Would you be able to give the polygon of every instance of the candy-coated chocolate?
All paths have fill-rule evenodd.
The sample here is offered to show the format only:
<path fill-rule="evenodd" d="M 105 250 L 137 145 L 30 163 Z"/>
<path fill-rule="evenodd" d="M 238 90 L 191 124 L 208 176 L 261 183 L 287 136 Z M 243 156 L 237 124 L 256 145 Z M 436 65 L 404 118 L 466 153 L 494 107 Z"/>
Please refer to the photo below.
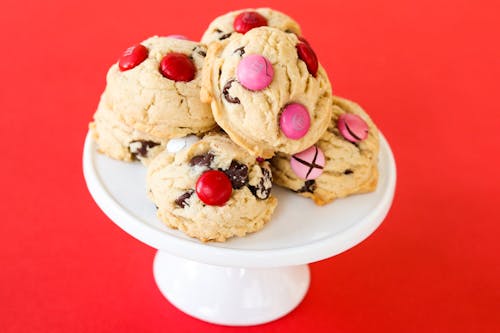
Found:
<path fill-rule="evenodd" d="M 297 37 L 299 40 L 300 41 L 304 43 L 305 43 L 310 46 L 309 42 L 302 36 L 297 36 Z"/>
<path fill-rule="evenodd" d="M 183 81 L 185 82 L 190 81 L 194 78 L 196 71 L 195 65 L 190 58 L 186 55 L 181 53 L 171 52 L 166 55 L 161 61 L 160 66 L 160 72 L 167 78 L 176 81 Z"/>
<path fill-rule="evenodd" d="M 354 143 L 361 141 L 367 138 L 368 134 L 368 126 L 366 122 L 360 117 L 354 114 L 347 113 L 340 116 L 337 122 L 337 126 L 342 136 L 347 140 Z"/>
<path fill-rule="evenodd" d="M 287 105 L 286 105 L 280 116 L 280 126 L 281 130 L 284 134 L 288 138 L 296 140 L 302 138 L 308 131 L 310 127 L 310 117 L 306 107 L 301 104 L 297 103 L 292 103 Z"/>
<path fill-rule="evenodd" d="M 167 151 L 171 153 L 176 153 L 185 148 L 189 147 L 195 143 L 200 140 L 196 135 L 189 135 L 184 137 L 171 139 L 167 144 Z"/>
<path fill-rule="evenodd" d="M 298 57 L 305 62 L 308 70 L 310 74 L 316 77 L 318 69 L 319 63 L 318 65 L 318 60 L 316 54 L 307 42 L 299 42 L 296 46 L 297 51 L 298 53 Z"/>
<path fill-rule="evenodd" d="M 119 60 L 119 67 L 120 71 L 124 71 L 129 70 L 135 67 L 144 61 L 148 56 L 148 51 L 146 47 L 140 44 L 137 44 L 126 49 L 123 53 Z"/>
<path fill-rule="evenodd" d="M 235 19 L 233 25 L 235 31 L 244 34 L 250 30 L 257 27 L 263 26 L 267 26 L 267 19 L 259 13 L 251 11 L 246 11 L 248 12 L 243 12 L 238 15 Z"/>
<path fill-rule="evenodd" d="M 238 65 L 237 70 L 237 77 L 240 83 L 246 88 L 253 91 L 256 91 L 264 89 L 269 86 L 273 79 L 274 75 L 274 70 L 272 65 L 269 60 L 261 55 L 253 54 L 243 58 Z"/>
<path fill-rule="evenodd" d="M 178 34 L 174 34 L 166 36 L 169 38 L 172 38 L 184 40 L 188 40 L 188 38 L 186 36 Z"/>
<path fill-rule="evenodd" d="M 232 186 L 231 182 L 228 177 L 224 172 L 216 170 L 210 170 L 205 172 L 198 178 L 195 189 L 197 195 L 201 201 L 208 205 L 213 206 L 222 206 L 228 201 L 231 196 L 232 190 Z"/>
<path fill-rule="evenodd" d="M 324 154 L 318 146 L 313 146 L 305 150 L 292 156 L 290 161 L 291 167 L 295 174 L 301 179 L 305 180 L 309 180 L 314 179 L 318 177 L 322 174 L 325 163 L 325 158 Z"/>

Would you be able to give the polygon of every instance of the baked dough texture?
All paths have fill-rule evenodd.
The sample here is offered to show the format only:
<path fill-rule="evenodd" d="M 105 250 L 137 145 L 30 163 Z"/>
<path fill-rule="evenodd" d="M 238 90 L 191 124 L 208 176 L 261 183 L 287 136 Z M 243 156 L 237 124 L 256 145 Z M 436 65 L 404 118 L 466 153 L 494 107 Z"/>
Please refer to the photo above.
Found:
<path fill-rule="evenodd" d="M 332 97 L 331 86 L 325 71 L 320 64 L 316 77 L 309 73 L 306 63 L 299 58 L 296 46 L 299 42 L 298 36 L 274 28 L 260 27 L 251 30 L 244 35 L 240 35 L 232 39 L 225 45 L 215 42 L 210 44 L 203 72 L 203 80 L 201 94 L 202 101 L 211 102 L 214 117 L 219 126 L 239 145 L 247 149 L 251 154 L 265 158 L 270 158 L 277 152 L 292 154 L 299 152 L 315 143 L 325 132 L 328 126 L 332 108 Z M 248 90 L 237 81 L 237 66 L 245 56 L 254 54 L 261 55 L 268 59 L 273 66 L 274 74 L 273 80 L 267 88 L 259 91 Z M 310 119 L 310 129 L 301 139 L 290 139 L 280 130 L 280 115 L 284 108 L 290 103 L 298 103 L 306 106 Z"/>
<path fill-rule="evenodd" d="M 120 113 L 114 111 L 111 106 L 106 103 L 105 92 L 101 98 L 96 112 L 94 115 L 94 120 L 89 126 L 94 140 L 96 141 L 99 151 L 112 158 L 125 161 L 140 160 L 143 164 L 147 165 L 152 158 L 165 149 L 168 140 L 163 140 L 143 132 L 137 130 L 126 124 L 121 117 Z"/>
<path fill-rule="evenodd" d="M 154 36 L 140 43 L 148 49 L 148 57 L 142 62 L 130 70 L 120 71 L 118 64 L 112 65 L 107 74 L 107 84 L 90 128 L 96 140 L 101 151 L 111 157 L 127 161 L 132 160 L 134 156 L 129 150 L 131 144 L 133 149 L 147 152 L 151 150 L 151 155 L 139 158 L 145 161 L 153 157 L 170 138 L 182 137 L 189 134 L 202 134 L 216 127 L 209 104 L 201 102 L 200 98 L 201 78 L 202 69 L 206 55 L 206 47 L 196 42 L 174 38 Z M 195 65 L 196 71 L 194 79 L 187 82 L 175 81 L 167 78 L 159 71 L 161 60 L 170 52 L 183 53 L 190 57 Z M 147 146 L 138 147 L 137 140 L 148 141 Z M 151 149 L 148 145 L 154 145 L 155 149 Z"/>
<path fill-rule="evenodd" d="M 234 236 L 241 236 L 261 229 L 269 221 L 277 203 L 277 199 L 271 195 L 272 175 L 268 162 L 258 162 L 243 149 L 236 145 L 224 134 L 210 134 L 191 146 L 175 154 L 164 151 L 155 158 L 148 167 L 147 182 L 150 197 L 157 207 L 160 220 L 170 227 L 181 231 L 204 242 L 209 241 L 223 242 L 227 239 Z M 197 180 L 206 170 L 221 170 L 227 174 L 233 185 L 231 197 L 223 206 L 212 206 L 204 204 L 197 196 L 195 189 Z"/>
<path fill-rule="evenodd" d="M 314 180 L 304 180 L 297 177 L 290 165 L 291 155 L 279 153 L 271 161 L 272 170 L 275 184 L 285 187 L 314 200 L 316 204 L 321 205 L 327 204 L 337 198 L 345 197 L 349 195 L 374 191 L 377 185 L 378 177 L 379 134 L 376 126 L 366 112 L 357 104 L 346 99 L 334 96 L 333 101 L 333 115 L 326 132 L 315 145 L 323 151 L 325 158 L 325 164 L 322 174 Z M 343 138 L 337 127 L 337 120 L 343 113 L 352 113 L 361 117 L 369 125 L 368 137 L 364 140 L 354 144 Z"/>
<path fill-rule="evenodd" d="M 213 42 L 221 42 L 226 41 L 235 35 L 241 35 L 234 31 L 234 19 L 243 12 L 253 11 L 258 13 L 267 19 L 268 26 L 290 33 L 293 33 L 300 36 L 301 34 L 301 29 L 298 23 L 286 14 L 270 8 L 256 8 L 258 9 L 248 8 L 227 13 L 216 18 L 211 22 L 201 38 L 201 42 L 207 45 Z"/>

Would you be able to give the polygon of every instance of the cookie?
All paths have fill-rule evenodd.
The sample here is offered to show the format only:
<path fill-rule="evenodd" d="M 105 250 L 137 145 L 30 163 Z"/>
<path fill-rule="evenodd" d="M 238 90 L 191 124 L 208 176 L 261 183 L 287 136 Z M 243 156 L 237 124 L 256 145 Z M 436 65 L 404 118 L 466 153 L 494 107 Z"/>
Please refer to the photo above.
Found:
<path fill-rule="evenodd" d="M 214 41 L 221 42 L 229 40 L 231 36 L 238 34 L 244 34 L 254 28 L 261 26 L 268 26 L 276 28 L 289 33 L 293 33 L 300 36 L 301 32 L 299 24 L 287 15 L 278 11 L 268 8 L 260 8 L 256 9 L 246 9 L 230 12 L 218 17 L 212 21 L 202 37 L 201 42 L 207 45 Z"/>
<path fill-rule="evenodd" d="M 200 101 L 200 89 L 202 68 L 205 61 L 206 47 L 196 42 L 173 37 L 161 37 L 155 36 L 127 49 L 118 62 L 111 67 L 107 74 L 107 83 L 105 96 L 107 105 L 129 126 L 138 131 L 146 133 L 161 140 L 166 140 L 191 134 L 200 134 L 212 129 L 215 124 L 209 104 Z"/>
<path fill-rule="evenodd" d="M 379 135 L 376 127 L 370 118 L 359 105 L 351 101 L 335 96 L 333 100 L 333 115 L 326 132 L 315 145 L 297 154 L 292 155 L 279 153 L 271 160 L 274 182 L 279 185 L 290 189 L 305 197 L 312 198 L 318 206 L 326 204 L 337 198 L 345 197 L 352 194 L 365 193 L 376 189 L 378 178 L 378 169 Z"/>
<path fill-rule="evenodd" d="M 271 27 L 259 27 L 251 30 L 244 35 L 235 36 L 225 45 L 215 42 L 210 44 L 204 69 L 201 96 L 202 100 L 211 104 L 214 117 L 219 126 L 239 145 L 245 148 L 252 154 L 265 158 L 270 158 L 277 152 L 292 154 L 299 152 L 315 143 L 325 132 L 331 117 L 332 101 L 331 87 L 326 72 L 319 63 L 314 52 L 309 44 L 295 35 Z"/>
<path fill-rule="evenodd" d="M 127 161 L 140 160 L 143 164 L 147 165 L 149 161 L 165 148 L 167 141 L 137 130 L 126 124 L 120 116 L 120 113 L 114 111 L 107 102 L 106 95 L 106 91 L 102 96 L 95 114 L 94 115 L 94 120 L 89 126 L 94 140 L 96 141 L 99 151 L 114 159 Z"/>
<path fill-rule="evenodd" d="M 268 162 L 259 162 L 240 147 L 235 144 L 224 134 L 209 134 L 189 147 L 174 153 L 164 151 L 155 158 L 148 167 L 147 182 L 150 197 L 158 209 L 158 216 L 169 227 L 179 229 L 188 235 L 203 241 L 215 241 L 222 242 L 233 236 L 241 236 L 259 230 L 269 221 L 277 203 L 277 199 L 271 195 L 272 175 Z"/>

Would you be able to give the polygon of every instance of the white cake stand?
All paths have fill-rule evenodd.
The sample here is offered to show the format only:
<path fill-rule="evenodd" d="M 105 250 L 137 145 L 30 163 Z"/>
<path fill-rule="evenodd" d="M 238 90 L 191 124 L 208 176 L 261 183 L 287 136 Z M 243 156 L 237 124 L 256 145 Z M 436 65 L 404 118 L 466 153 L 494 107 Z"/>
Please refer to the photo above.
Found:
<path fill-rule="evenodd" d="M 88 134 L 85 142 L 83 158 L 83 170 L 89 191 L 98 205 L 110 219 L 125 231 L 137 239 L 158 250 L 153 263 L 153 273 L 159 289 L 172 304 L 189 315 L 208 322 L 225 325 L 255 325 L 275 320 L 289 313 L 301 302 L 309 287 L 310 273 L 307 264 L 339 254 L 364 240 L 379 226 L 387 214 L 393 199 L 396 181 L 396 170 L 393 155 L 385 138 L 381 135 L 380 178 L 376 192 L 341 199 L 323 207 L 316 206 L 312 201 L 280 188 L 273 188 L 273 192 L 280 201 L 271 221 L 261 231 L 242 238 L 235 238 L 223 243 L 202 243 L 164 225 L 157 219 L 155 206 L 147 199 L 145 181 L 146 169 L 139 163 L 126 163 L 113 160 L 97 152 L 95 144 Z"/>

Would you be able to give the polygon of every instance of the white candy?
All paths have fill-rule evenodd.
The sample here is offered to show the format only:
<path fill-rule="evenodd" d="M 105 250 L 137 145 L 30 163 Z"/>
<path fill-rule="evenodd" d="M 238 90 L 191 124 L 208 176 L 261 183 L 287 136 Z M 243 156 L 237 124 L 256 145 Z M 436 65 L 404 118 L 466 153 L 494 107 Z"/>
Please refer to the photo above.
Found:
<path fill-rule="evenodd" d="M 200 140 L 196 135 L 188 135 L 188 136 L 180 138 L 175 138 L 170 140 L 167 144 L 167 151 L 171 153 L 176 153 L 185 148 L 189 147 L 195 143 Z"/>

